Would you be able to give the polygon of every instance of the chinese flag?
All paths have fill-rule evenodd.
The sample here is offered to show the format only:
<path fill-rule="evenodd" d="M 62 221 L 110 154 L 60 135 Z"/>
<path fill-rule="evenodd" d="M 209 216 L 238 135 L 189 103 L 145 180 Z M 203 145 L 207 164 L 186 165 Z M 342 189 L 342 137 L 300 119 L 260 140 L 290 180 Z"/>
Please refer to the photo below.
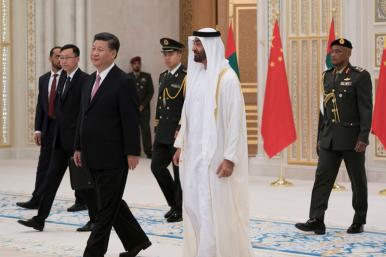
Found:
<path fill-rule="evenodd" d="M 236 51 L 233 34 L 232 24 L 230 24 L 228 30 L 228 35 L 226 45 L 225 56 L 228 60 L 230 65 L 234 71 L 235 71 L 238 76 L 239 77 L 240 77 L 239 73 L 239 69 L 237 59 Z"/>
<path fill-rule="evenodd" d="M 271 158 L 280 152 L 289 145 L 296 140 L 296 134 L 292 110 L 288 84 L 280 35 L 278 24 L 276 20 L 274 27 L 270 52 L 264 102 L 263 108 L 261 133 L 264 141 L 264 149 L 268 156 Z"/>
<path fill-rule="evenodd" d="M 386 117 L 385 113 L 386 107 L 386 48 L 384 48 L 382 58 L 379 75 L 379 77 L 376 95 L 373 114 L 372 131 L 378 138 L 386 149 Z M 386 40 L 385 45 L 386 47 Z"/>

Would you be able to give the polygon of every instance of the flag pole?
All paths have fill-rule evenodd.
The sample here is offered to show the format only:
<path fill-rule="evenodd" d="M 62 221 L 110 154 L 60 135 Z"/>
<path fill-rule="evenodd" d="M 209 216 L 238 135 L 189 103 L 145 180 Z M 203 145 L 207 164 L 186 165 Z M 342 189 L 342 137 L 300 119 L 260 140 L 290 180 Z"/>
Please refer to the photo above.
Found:
<path fill-rule="evenodd" d="M 276 180 L 270 183 L 272 187 L 273 186 L 292 186 L 293 184 L 293 183 L 285 179 L 284 172 L 285 174 L 284 167 L 284 150 L 281 154 L 281 160 L 280 169 L 279 178 Z"/>
<path fill-rule="evenodd" d="M 386 196 L 386 189 L 382 189 L 384 190 L 379 191 L 379 195 Z M 384 51 L 382 52 L 385 52 L 386 46 L 386 36 L 383 37 L 384 43 Z M 381 69 L 383 64 L 381 60 Z M 379 87 L 379 84 L 378 85 Z"/>

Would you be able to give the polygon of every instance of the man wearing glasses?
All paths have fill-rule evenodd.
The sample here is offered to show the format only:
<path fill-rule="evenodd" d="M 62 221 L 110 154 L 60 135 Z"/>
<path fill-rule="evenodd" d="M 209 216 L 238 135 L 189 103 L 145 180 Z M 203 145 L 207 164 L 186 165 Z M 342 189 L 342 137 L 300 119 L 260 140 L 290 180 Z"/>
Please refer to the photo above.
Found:
<path fill-rule="evenodd" d="M 65 83 L 59 83 L 56 98 L 57 104 L 55 110 L 56 127 L 54 131 L 53 150 L 50 164 L 45 182 L 37 215 L 27 220 L 19 220 L 18 222 L 24 226 L 31 227 L 42 232 L 46 220 L 50 212 L 56 194 L 68 165 L 68 160 L 73 156 L 74 150 L 74 145 L 76 126 L 80 107 L 81 91 L 82 85 L 88 76 L 88 74 L 84 72 L 78 67 L 79 57 L 79 47 L 69 44 L 62 47 L 60 53 L 60 63 L 67 76 Z M 96 204 L 94 189 L 87 189 L 79 191 L 84 195 L 88 205 L 90 220 L 85 226 L 77 229 L 77 231 L 91 231 L 95 220 Z"/>

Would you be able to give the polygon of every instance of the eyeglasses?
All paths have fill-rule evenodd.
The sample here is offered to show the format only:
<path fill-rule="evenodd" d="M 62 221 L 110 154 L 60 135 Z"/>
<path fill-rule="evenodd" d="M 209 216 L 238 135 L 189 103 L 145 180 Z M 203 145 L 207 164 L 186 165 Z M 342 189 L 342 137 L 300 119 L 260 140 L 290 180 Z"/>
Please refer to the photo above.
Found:
<path fill-rule="evenodd" d="M 76 58 L 79 56 L 74 56 L 72 57 L 59 57 L 60 62 L 61 61 L 65 61 L 69 59 Z"/>

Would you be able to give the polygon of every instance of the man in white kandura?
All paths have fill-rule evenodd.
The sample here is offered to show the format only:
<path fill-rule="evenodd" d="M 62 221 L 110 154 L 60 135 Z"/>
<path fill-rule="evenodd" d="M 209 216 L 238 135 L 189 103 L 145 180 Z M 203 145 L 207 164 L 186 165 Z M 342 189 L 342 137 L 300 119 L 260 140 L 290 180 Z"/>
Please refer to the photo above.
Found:
<path fill-rule="evenodd" d="M 180 169 L 183 194 L 184 240 L 183 257 L 249 257 L 253 256 L 251 245 L 249 239 L 248 177 L 247 139 L 244 101 L 238 77 L 229 65 L 225 57 L 224 46 L 220 37 L 220 32 L 210 28 L 206 28 L 194 32 L 192 37 L 189 37 L 189 52 L 187 76 L 187 89 L 185 101 L 181 117 L 181 126 L 174 145 L 177 149 L 173 159 L 174 163 L 180 165 Z"/>

